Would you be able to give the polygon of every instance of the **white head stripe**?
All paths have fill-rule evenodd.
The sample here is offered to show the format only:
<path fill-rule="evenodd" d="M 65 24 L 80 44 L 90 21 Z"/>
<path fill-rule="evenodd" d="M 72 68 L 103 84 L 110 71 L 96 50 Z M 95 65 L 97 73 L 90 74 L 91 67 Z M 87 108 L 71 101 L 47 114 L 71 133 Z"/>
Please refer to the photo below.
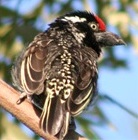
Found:
<path fill-rule="evenodd" d="M 74 23 L 79 22 L 83 22 L 87 20 L 84 18 L 80 18 L 77 16 L 73 16 L 71 17 L 65 17 L 65 19 L 72 21 Z"/>

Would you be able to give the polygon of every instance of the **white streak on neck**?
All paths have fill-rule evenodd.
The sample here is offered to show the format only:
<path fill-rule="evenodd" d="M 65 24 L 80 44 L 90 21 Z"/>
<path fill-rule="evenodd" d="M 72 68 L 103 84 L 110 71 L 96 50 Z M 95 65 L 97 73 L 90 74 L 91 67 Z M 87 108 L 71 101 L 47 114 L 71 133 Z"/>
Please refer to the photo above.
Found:
<path fill-rule="evenodd" d="M 77 16 L 67 17 L 66 15 L 65 19 L 62 20 L 69 20 L 73 22 L 74 23 L 79 22 L 83 22 L 87 20 L 84 18 L 80 18 Z"/>

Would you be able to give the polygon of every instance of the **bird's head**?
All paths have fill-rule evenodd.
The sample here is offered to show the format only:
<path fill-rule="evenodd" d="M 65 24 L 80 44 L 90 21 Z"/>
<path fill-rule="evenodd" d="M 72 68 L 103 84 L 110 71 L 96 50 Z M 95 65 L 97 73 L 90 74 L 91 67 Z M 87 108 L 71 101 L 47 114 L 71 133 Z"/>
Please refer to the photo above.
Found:
<path fill-rule="evenodd" d="M 62 22 L 65 24 L 69 23 L 70 28 L 69 28 L 72 33 L 76 39 L 79 43 L 83 43 L 85 45 L 89 47 L 92 47 L 99 55 L 102 47 L 109 46 L 120 45 L 124 45 L 125 43 L 119 36 L 111 32 L 107 32 L 106 30 L 106 26 L 104 22 L 103 22 L 101 18 L 100 18 L 96 15 L 92 13 L 84 11 L 75 11 L 77 12 L 72 12 L 58 18 L 57 21 Z"/>

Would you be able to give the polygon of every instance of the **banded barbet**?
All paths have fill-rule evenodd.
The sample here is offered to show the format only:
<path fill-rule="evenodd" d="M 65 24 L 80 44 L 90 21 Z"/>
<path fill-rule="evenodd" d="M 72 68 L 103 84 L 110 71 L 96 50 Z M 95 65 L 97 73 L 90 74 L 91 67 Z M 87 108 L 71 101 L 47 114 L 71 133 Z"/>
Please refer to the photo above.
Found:
<path fill-rule="evenodd" d="M 125 43 L 119 36 L 113 33 L 106 31 L 106 27 L 103 21 L 96 15 L 92 13 L 85 11 L 77 11 L 69 13 L 56 19 L 53 23 L 49 24 L 49 28 L 45 31 L 41 33 L 39 33 L 29 45 L 21 54 L 16 61 L 14 67 L 13 65 L 12 74 L 13 80 L 15 85 L 19 88 L 22 93 L 17 103 L 21 103 L 24 97 L 28 97 L 34 104 L 42 109 L 40 120 L 40 126 L 45 132 L 57 137 L 59 139 L 63 139 L 67 133 L 69 126 L 71 118 L 76 116 L 80 114 L 88 105 L 88 104 L 93 103 L 95 98 L 97 94 L 97 79 L 98 77 L 97 60 L 100 55 L 102 48 L 108 46 L 120 45 L 124 45 Z"/>

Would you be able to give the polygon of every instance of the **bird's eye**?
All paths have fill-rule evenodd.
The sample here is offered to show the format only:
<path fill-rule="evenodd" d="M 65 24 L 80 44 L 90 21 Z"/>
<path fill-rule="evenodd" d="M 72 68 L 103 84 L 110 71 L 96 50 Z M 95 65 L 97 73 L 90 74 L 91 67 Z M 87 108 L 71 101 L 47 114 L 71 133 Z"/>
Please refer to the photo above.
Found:
<path fill-rule="evenodd" d="M 92 29 L 92 30 L 97 31 L 98 29 L 98 25 L 94 23 L 91 23 L 90 25 Z"/>

